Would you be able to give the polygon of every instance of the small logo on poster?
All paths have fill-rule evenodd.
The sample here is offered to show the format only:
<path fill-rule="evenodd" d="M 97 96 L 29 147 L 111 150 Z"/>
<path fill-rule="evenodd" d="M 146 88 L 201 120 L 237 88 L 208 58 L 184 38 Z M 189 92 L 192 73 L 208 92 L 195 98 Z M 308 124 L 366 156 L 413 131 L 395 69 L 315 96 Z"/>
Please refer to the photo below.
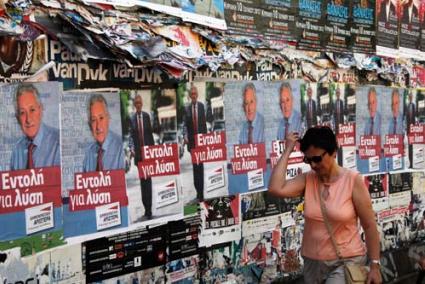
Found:
<path fill-rule="evenodd" d="M 116 226 L 121 225 L 120 204 L 119 202 L 115 202 L 115 203 L 108 204 L 96 207 L 96 219 L 97 231 L 102 230 Z"/>
<path fill-rule="evenodd" d="M 264 186 L 264 177 L 262 168 L 257 170 L 251 171 L 247 173 L 248 181 L 248 189 L 251 190 L 257 189 Z"/>
<path fill-rule="evenodd" d="M 225 176 L 224 165 L 214 168 L 206 173 L 206 189 L 208 192 L 225 186 Z"/>
<path fill-rule="evenodd" d="M 178 201 L 177 186 L 177 182 L 174 180 L 169 182 L 163 183 L 158 185 L 156 192 L 156 208 L 160 208 L 176 202 Z"/>
<path fill-rule="evenodd" d="M 26 229 L 26 233 L 27 235 L 42 231 L 54 227 L 53 208 L 53 203 L 48 203 L 37 206 L 25 209 Z"/>

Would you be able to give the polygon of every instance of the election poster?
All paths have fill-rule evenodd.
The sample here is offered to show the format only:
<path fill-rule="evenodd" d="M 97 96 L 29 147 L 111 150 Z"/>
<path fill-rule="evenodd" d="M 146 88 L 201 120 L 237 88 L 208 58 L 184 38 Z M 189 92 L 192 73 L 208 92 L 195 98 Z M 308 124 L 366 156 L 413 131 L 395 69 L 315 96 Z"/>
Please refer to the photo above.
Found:
<path fill-rule="evenodd" d="M 351 14 L 350 19 L 351 23 L 350 25 L 351 29 L 350 46 L 351 51 L 355 53 L 363 53 L 370 54 L 375 52 L 376 44 L 375 14 L 376 0 L 350 0 L 351 9 L 350 10 Z"/>
<path fill-rule="evenodd" d="M 327 3 L 332 1 L 297 1 L 297 20 L 296 24 L 297 46 L 298 49 L 321 51 L 326 44 L 324 35 L 325 31 L 325 26 L 327 14 Z"/>
<path fill-rule="evenodd" d="M 183 197 L 181 189 L 179 156 L 183 155 L 184 142 L 181 130 L 178 126 L 176 107 L 177 103 L 176 93 L 174 88 L 163 87 L 150 90 L 120 90 L 121 108 L 121 122 L 123 130 L 123 140 L 126 171 L 125 176 L 129 200 L 130 224 L 141 222 L 145 224 L 158 222 L 158 218 L 172 218 L 183 213 Z"/>
<path fill-rule="evenodd" d="M 241 227 L 240 208 L 239 195 L 232 195 L 228 196 L 224 196 L 210 199 L 207 199 L 200 203 L 201 211 L 201 229 L 199 237 L 199 247 L 209 247 L 215 244 L 231 241 L 238 240 L 241 238 Z"/>
<path fill-rule="evenodd" d="M 376 174 L 374 175 L 370 175 L 364 176 L 364 182 L 369 192 L 371 198 L 373 210 L 376 212 L 390 208 L 389 207 L 389 203 L 388 180 L 388 174 Z"/>
<path fill-rule="evenodd" d="M 227 159 L 224 102 L 223 91 L 224 87 L 224 83 L 220 82 L 193 82 L 191 83 L 181 83 L 177 89 L 178 110 L 177 114 L 178 132 L 180 134 L 181 144 L 180 161 L 184 204 L 187 212 L 192 212 L 200 202 L 206 199 L 221 196 L 228 195 L 228 184 Z"/>
<path fill-rule="evenodd" d="M 229 193 L 233 194 L 266 188 L 270 173 L 269 169 L 266 162 L 266 147 L 270 147 L 272 139 L 275 139 L 275 133 L 265 132 L 267 128 L 265 117 L 267 115 L 264 111 L 266 105 L 271 105 L 276 103 L 276 97 L 267 95 L 269 86 L 266 82 L 255 81 L 244 81 L 240 82 L 230 82 L 225 84 L 224 91 L 224 108 L 226 116 L 226 141 L 228 157 Z M 268 137 L 265 135 L 273 135 Z"/>
<path fill-rule="evenodd" d="M 400 28 L 399 51 L 399 55 L 403 57 L 419 59 L 420 61 L 420 53 L 421 17 L 420 11 L 421 7 L 421 1 L 419 0 L 411 1 L 400 1 Z"/>
<path fill-rule="evenodd" d="M 53 82 L 47 83 L 25 83 L 1 85 L 0 90 L 0 128 L 2 129 L 0 155 L 0 220 L 2 227 L 0 234 L 0 250 L 16 247 L 21 247 L 22 256 L 28 255 L 63 244 L 61 184 L 61 178 L 59 115 L 59 101 L 62 89 L 60 84 Z"/>
<path fill-rule="evenodd" d="M 202 25 L 221 30 L 227 30 L 226 22 L 224 16 L 224 1 L 222 0 L 193 1 L 188 0 L 181 0 L 182 7 L 181 16 L 184 21 L 191 22 Z"/>
<path fill-rule="evenodd" d="M 297 132 L 301 138 L 305 131 L 304 123 L 302 123 L 301 108 L 301 100 L 299 99 L 301 92 L 301 88 L 304 81 L 300 80 L 286 80 L 288 81 L 271 82 L 267 83 L 267 91 L 274 96 L 267 96 L 266 103 L 270 111 L 265 112 L 265 124 L 269 127 L 266 127 L 265 132 L 267 142 L 265 147 L 270 158 L 271 169 L 275 167 L 285 148 L 285 139 L 288 134 L 292 132 Z M 300 150 L 298 142 L 290 155 L 287 169 L 286 178 L 292 178 L 310 170 L 310 165 L 303 163 L 303 154 Z"/>
<path fill-rule="evenodd" d="M 405 139 L 404 115 L 403 100 L 404 94 L 407 90 L 399 88 L 384 88 L 381 93 L 382 101 L 382 132 L 381 139 L 383 139 L 383 146 L 384 158 L 386 162 L 386 170 L 391 171 L 400 170 L 404 169 L 406 157 L 405 154 L 405 144 L 408 142 Z"/>
<path fill-rule="evenodd" d="M 422 89 L 409 89 L 404 95 L 404 102 L 406 130 L 408 148 L 409 168 L 417 169 L 421 169 L 425 168 L 425 91 Z"/>
<path fill-rule="evenodd" d="M 167 261 L 167 224 L 150 227 L 146 227 L 106 237 L 91 240 L 83 243 L 84 263 L 83 262 L 86 277 L 85 279 L 87 283 L 99 282 L 108 279 L 125 275 L 147 269 L 165 265 Z"/>
<path fill-rule="evenodd" d="M 331 52 L 348 52 L 350 47 L 351 31 L 351 22 L 349 18 L 351 14 L 350 7 L 350 0 L 341 0 L 337 1 L 328 1 L 323 3 L 327 4 L 326 10 L 326 14 L 325 18 L 326 20 L 324 28 L 324 38 L 323 43 L 326 44 L 322 47 Z"/>
<path fill-rule="evenodd" d="M 330 108 L 331 109 L 329 114 L 331 123 L 330 123 L 336 135 L 338 144 L 337 157 L 338 164 L 346 168 L 353 169 L 353 170 L 357 169 L 356 160 L 356 99 L 354 85 L 335 83 L 333 83 L 328 85 L 329 92 Z"/>
<path fill-rule="evenodd" d="M 67 92 L 62 95 L 61 106 L 61 127 L 62 131 L 61 148 L 62 170 L 62 195 L 64 199 L 64 232 L 66 237 L 70 237 L 88 234 L 121 227 L 128 227 L 128 201 L 126 189 L 124 151 L 122 136 L 120 109 L 120 99 L 117 92 L 102 93 L 90 92 Z"/>
<path fill-rule="evenodd" d="M 385 159 L 383 159 L 382 150 L 382 138 L 382 109 L 384 105 L 385 92 L 387 92 L 388 88 L 377 86 L 357 86 L 356 91 L 356 118 L 356 134 L 357 156 L 357 169 L 363 174 L 375 172 L 382 172 L 386 170 Z"/>
<path fill-rule="evenodd" d="M 378 55 L 390 57 L 396 57 L 398 54 L 399 40 L 400 36 L 399 32 L 400 12 L 400 0 L 376 0 L 376 52 Z"/>
<path fill-rule="evenodd" d="M 414 173 L 408 172 L 402 172 L 398 173 L 389 173 L 389 204 L 391 208 L 402 207 L 407 207 L 411 204 L 412 198 L 413 174 Z"/>
<path fill-rule="evenodd" d="M 419 56 L 423 57 L 425 54 L 425 12 L 424 14 L 425 8 L 425 0 L 421 0 L 420 3 L 420 10 L 421 12 L 419 13 L 420 29 L 420 41 Z"/>

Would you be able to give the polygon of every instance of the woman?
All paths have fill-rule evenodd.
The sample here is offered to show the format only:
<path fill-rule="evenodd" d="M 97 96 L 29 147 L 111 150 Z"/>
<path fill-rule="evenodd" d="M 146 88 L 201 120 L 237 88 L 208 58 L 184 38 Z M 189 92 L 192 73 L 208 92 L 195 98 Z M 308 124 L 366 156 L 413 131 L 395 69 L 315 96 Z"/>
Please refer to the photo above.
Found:
<path fill-rule="evenodd" d="M 367 284 L 381 283 L 379 237 L 369 194 L 361 176 L 356 172 L 340 167 L 336 162 L 337 143 L 335 135 L 329 127 L 315 127 L 308 130 L 300 141 L 301 150 L 304 154 L 304 162 L 310 164 L 312 171 L 300 175 L 290 180 L 286 180 L 287 165 L 290 154 L 299 139 L 298 133 L 288 133 L 285 150 L 272 173 L 269 184 L 269 192 L 274 195 L 283 198 L 304 196 L 305 204 L 305 222 L 302 249 L 302 254 L 304 258 L 304 277 L 305 283 L 345 283 L 343 262 L 366 264 L 366 250 L 360 236 L 358 222 L 358 218 L 365 233 L 367 252 L 369 259 L 370 267 Z M 333 236 L 341 253 L 343 260 L 339 260 L 323 219 L 319 197 L 324 201 L 327 217 L 332 229 Z"/>

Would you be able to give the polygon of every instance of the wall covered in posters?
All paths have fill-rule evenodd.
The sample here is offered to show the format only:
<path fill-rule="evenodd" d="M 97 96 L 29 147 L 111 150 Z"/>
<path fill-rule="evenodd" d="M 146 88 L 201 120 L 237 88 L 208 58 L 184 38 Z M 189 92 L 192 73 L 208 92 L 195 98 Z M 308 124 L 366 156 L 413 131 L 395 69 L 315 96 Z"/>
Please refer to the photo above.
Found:
<path fill-rule="evenodd" d="M 0 234 L 0 269 L 2 280 L 8 283 L 33 278 L 45 283 L 52 281 L 59 283 L 100 283 L 133 282 L 190 283 L 200 278 L 207 282 L 219 279 L 263 283 L 278 278 L 290 280 L 301 276 L 303 265 L 301 247 L 304 224 L 302 199 L 277 199 L 266 192 L 270 173 L 283 151 L 285 135 L 293 131 L 302 134 L 310 127 L 327 125 L 336 132 L 340 148 L 336 157 L 341 165 L 361 172 L 370 195 L 379 225 L 384 280 L 388 281 L 403 273 L 413 272 L 394 260 L 400 255 L 407 261 L 423 249 L 420 243 L 425 238 L 424 207 L 424 99 L 423 90 L 337 83 L 313 83 L 302 80 L 273 81 L 233 81 L 215 80 L 157 86 L 153 89 L 130 90 L 126 89 L 63 91 L 59 83 L 11 84 L 2 86 L 1 127 L 8 134 L 1 136 L 0 185 L 0 216 L 6 224 Z M 291 154 L 286 176 L 292 178 L 311 170 L 304 162 L 302 153 L 297 146 Z M 407 250 L 414 243 L 415 250 Z"/>

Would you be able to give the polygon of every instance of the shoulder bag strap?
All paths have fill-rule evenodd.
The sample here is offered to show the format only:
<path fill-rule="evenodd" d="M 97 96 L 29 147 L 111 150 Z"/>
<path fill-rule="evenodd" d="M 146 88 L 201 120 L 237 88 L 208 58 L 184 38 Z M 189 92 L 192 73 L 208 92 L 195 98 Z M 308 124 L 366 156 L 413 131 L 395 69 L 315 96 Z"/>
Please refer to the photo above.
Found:
<path fill-rule="evenodd" d="M 342 259 L 342 256 L 338 246 L 334 237 L 332 234 L 332 228 L 330 223 L 327 217 L 325 204 L 322 198 L 322 192 L 323 191 L 319 190 L 319 194 L 320 206 L 322 213 L 325 225 L 330 236 L 332 244 L 334 248 L 339 259 Z"/>

